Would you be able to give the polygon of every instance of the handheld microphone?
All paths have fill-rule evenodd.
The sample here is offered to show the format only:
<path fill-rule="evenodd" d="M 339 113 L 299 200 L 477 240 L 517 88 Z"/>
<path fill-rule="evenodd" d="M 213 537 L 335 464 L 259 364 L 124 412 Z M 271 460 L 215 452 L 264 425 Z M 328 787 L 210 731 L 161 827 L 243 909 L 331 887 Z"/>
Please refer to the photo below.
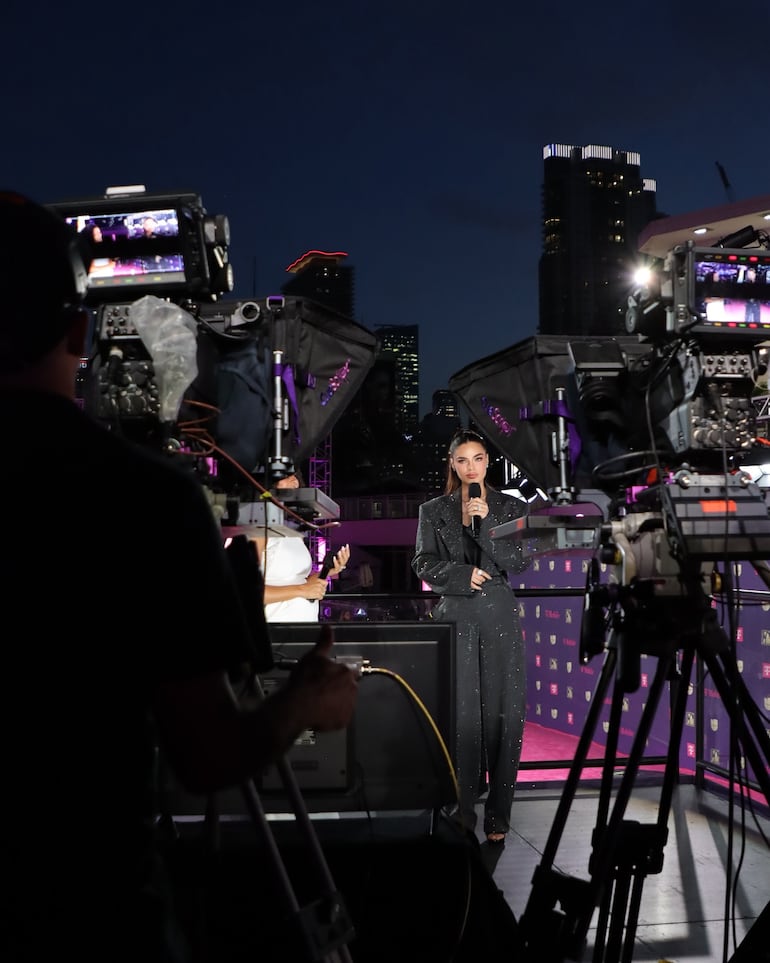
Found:
<path fill-rule="evenodd" d="M 481 498 L 481 490 L 480 483 L 469 483 L 468 490 L 469 499 L 477 498 Z M 471 527 L 473 536 L 478 537 L 480 533 L 480 516 L 476 515 L 471 515 Z"/>
<path fill-rule="evenodd" d="M 335 553 L 332 551 L 326 552 L 320 571 L 319 569 L 318 577 L 325 580 L 334 566 L 334 557 Z"/>
<path fill-rule="evenodd" d="M 334 566 L 334 551 L 328 551 L 325 556 L 321 568 L 317 574 L 317 578 L 324 580 L 327 578 L 329 573 Z M 311 603 L 315 600 L 308 599 Z"/>

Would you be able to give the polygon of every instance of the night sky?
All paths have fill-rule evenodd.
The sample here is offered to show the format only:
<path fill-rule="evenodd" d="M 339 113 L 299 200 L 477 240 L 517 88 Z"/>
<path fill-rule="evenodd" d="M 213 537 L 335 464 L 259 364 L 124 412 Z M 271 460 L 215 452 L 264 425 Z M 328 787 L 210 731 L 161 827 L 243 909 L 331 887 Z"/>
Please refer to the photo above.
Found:
<path fill-rule="evenodd" d="M 3 6 L 0 93 L 3 120 L 0 183 L 47 202 L 99 195 L 110 185 L 144 184 L 150 192 L 199 192 L 208 213 L 230 217 L 237 298 L 279 293 L 287 264 L 311 248 L 347 251 L 356 276 L 356 319 L 364 324 L 420 324 L 421 415 L 429 409 L 432 393 L 464 366 L 536 333 L 542 149 L 547 143 L 596 144 L 640 152 L 643 176 L 657 180 L 659 210 L 679 214 L 770 193 L 766 76 L 770 10 L 768 2 L 632 5 L 596 0 L 583 4 L 416 0 L 267 3 L 47 4 L 11 0 Z M 727 171 L 732 197 L 720 181 L 716 161 Z"/>

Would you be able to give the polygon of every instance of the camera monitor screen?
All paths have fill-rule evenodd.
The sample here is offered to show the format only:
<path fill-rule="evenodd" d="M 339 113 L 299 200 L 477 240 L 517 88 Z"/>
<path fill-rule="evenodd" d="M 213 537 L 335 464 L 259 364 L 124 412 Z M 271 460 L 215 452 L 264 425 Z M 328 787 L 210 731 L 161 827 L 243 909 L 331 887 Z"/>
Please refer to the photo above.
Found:
<path fill-rule="evenodd" d="M 89 287 L 91 291 L 118 289 L 173 286 L 186 283 L 185 260 L 179 232 L 179 219 L 175 208 L 165 208 L 131 211 L 73 213 L 65 218 L 89 243 L 92 259 L 89 274 Z"/>
<path fill-rule="evenodd" d="M 760 339 L 770 335 L 770 254 L 712 249 L 694 251 L 693 261 L 694 291 L 694 305 L 700 319 L 700 326 L 716 331 L 721 329 L 727 334 L 756 334 Z"/>

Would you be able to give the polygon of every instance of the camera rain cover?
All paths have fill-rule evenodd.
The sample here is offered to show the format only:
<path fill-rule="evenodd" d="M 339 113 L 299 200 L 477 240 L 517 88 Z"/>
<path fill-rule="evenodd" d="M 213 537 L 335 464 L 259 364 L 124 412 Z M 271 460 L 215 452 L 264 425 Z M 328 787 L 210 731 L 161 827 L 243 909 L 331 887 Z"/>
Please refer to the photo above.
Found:
<path fill-rule="evenodd" d="M 375 335 L 356 322 L 320 304 L 301 298 L 267 299 L 256 302 L 258 319 L 237 337 L 218 332 L 215 324 L 207 323 L 198 344 L 198 364 L 200 374 L 186 398 L 212 405 L 217 411 L 215 434 L 218 445 L 246 471 L 253 471 L 269 457 L 275 426 L 275 379 L 281 375 L 281 411 L 286 413 L 287 428 L 282 429 L 281 451 L 298 463 L 308 458 L 330 433 L 333 426 L 349 405 L 374 362 L 378 342 Z M 212 317 L 227 316 L 227 303 L 209 311 Z M 185 413 L 194 417 L 194 409 Z"/>
<path fill-rule="evenodd" d="M 284 378 L 284 392 L 289 401 L 290 427 L 284 446 L 296 463 L 306 460 L 329 434 L 340 417 L 352 402 L 375 361 L 378 345 L 375 334 L 349 318 L 313 301 L 296 297 L 286 297 L 283 312 L 286 325 L 285 360 L 290 369 Z M 280 319 L 275 324 L 274 345 L 278 346 Z"/>
<path fill-rule="evenodd" d="M 584 447 L 594 441 L 585 430 L 585 419 L 577 401 L 575 379 L 569 345 L 581 344 L 584 356 L 601 347 L 602 338 L 586 336 L 554 336 L 531 337 L 495 354 L 468 365 L 450 378 L 448 387 L 465 405 L 474 421 L 491 443 L 535 484 L 546 492 L 561 485 L 560 469 L 554 448 L 554 434 L 557 430 L 559 414 L 565 417 L 568 434 L 571 482 L 586 485 L 590 478 L 577 478 L 577 469 Z M 634 337 L 614 338 L 622 351 L 633 357 L 650 350 Z"/>

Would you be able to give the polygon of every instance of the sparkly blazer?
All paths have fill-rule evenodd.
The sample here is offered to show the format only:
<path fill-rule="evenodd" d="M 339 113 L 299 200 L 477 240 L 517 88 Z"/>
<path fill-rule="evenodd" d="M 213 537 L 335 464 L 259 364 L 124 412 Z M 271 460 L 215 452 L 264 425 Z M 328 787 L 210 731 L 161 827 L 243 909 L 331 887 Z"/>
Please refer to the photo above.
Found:
<path fill-rule="evenodd" d="M 488 517 L 481 519 L 479 535 L 476 540 L 462 524 L 461 490 L 432 499 L 420 506 L 415 553 L 412 562 L 413 570 L 420 580 L 425 582 L 439 595 L 471 596 L 474 592 L 470 585 L 472 570 L 476 564 L 498 580 L 508 582 L 508 574 L 521 572 L 529 566 L 531 558 L 523 549 L 520 540 L 506 538 L 491 540 L 489 533 L 492 528 L 525 515 L 528 509 L 522 501 L 486 486 L 486 499 L 489 509 Z M 469 560 L 469 540 L 471 549 L 475 547 L 476 560 Z"/>

